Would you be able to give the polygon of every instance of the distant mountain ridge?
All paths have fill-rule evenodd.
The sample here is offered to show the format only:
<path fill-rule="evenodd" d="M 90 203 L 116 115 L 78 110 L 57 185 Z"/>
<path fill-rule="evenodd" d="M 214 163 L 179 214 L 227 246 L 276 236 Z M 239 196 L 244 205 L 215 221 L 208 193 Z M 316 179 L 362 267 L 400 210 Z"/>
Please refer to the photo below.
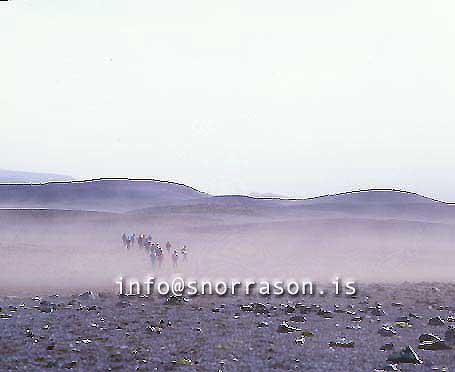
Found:
<path fill-rule="evenodd" d="M 0 169 L 0 183 L 40 183 L 60 181 L 70 181 L 74 179 L 71 176 L 49 173 L 44 173 L 30 172 L 18 171 L 6 170 Z"/>
<path fill-rule="evenodd" d="M 153 180 L 107 179 L 95 179 L 97 180 L 58 182 L 51 182 L 40 184 L 0 184 L 0 208 L 14 208 L 31 209 L 35 208 L 56 209 L 65 209 L 114 212 L 123 212 L 141 208 L 183 204 L 195 199 L 207 197 L 208 195 L 185 185 L 165 181 Z"/>
<path fill-rule="evenodd" d="M 413 208 L 423 208 L 427 209 L 433 206 L 449 206 L 448 204 L 413 193 L 399 190 L 372 190 L 356 191 L 305 199 L 292 199 L 272 197 L 268 198 L 255 198 L 250 196 L 234 195 L 224 195 L 214 196 L 179 183 L 151 179 L 105 178 L 85 181 L 54 181 L 36 184 L 22 183 L 8 183 L 0 184 L 0 208 L 5 209 L 58 209 L 115 212 L 147 211 L 153 209 L 171 207 L 175 210 L 205 210 L 225 208 L 238 211 L 246 208 L 259 210 L 280 207 L 297 210 L 304 208 L 308 210 L 313 209 L 326 210 L 331 209 L 340 212 L 363 209 L 373 209 L 380 212 L 384 208 L 393 208 L 403 210 Z"/>

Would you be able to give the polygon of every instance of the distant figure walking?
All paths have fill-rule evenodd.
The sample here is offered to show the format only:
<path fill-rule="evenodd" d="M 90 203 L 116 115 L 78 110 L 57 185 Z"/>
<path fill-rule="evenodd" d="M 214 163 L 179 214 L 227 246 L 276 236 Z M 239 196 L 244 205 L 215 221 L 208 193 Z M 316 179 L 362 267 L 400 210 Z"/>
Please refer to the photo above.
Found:
<path fill-rule="evenodd" d="M 181 247 L 181 252 L 183 259 L 183 261 L 187 261 L 187 256 L 188 252 L 187 247 L 186 245 L 183 245 L 182 249 Z"/>
<path fill-rule="evenodd" d="M 178 254 L 177 250 L 174 250 L 172 255 L 172 259 L 174 268 L 176 268 L 178 265 Z"/>
<path fill-rule="evenodd" d="M 158 244 L 155 249 L 157 259 L 159 268 L 163 267 L 162 266 L 162 264 L 164 257 L 163 252 L 160 246 Z"/>
<path fill-rule="evenodd" d="M 155 268 L 156 264 L 156 262 L 157 258 L 155 249 L 151 248 L 149 252 L 149 256 L 151 261 L 152 268 Z"/>
<path fill-rule="evenodd" d="M 170 242 L 168 240 L 166 243 L 166 249 L 169 254 L 172 246 Z"/>

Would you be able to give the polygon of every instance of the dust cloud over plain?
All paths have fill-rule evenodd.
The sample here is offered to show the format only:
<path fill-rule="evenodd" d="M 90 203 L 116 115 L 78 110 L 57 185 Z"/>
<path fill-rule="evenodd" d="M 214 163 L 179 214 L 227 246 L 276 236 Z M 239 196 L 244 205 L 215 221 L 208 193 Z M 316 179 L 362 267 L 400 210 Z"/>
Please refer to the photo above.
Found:
<path fill-rule="evenodd" d="M 364 216 L 357 218 L 327 214 L 290 216 L 281 216 L 277 213 L 238 214 L 234 213 L 186 213 L 162 209 L 154 213 L 113 213 L 53 210 L 0 210 L 0 261 L 0 295 L 12 295 L 83 290 L 117 290 L 115 282 L 120 276 L 141 279 L 151 275 L 157 278 L 168 278 L 177 273 L 185 278 L 203 279 L 312 280 L 328 283 L 336 276 L 361 282 L 440 281 L 451 280 L 455 258 L 454 245 L 455 237 L 453 221 L 429 221 L 412 219 L 381 219 Z M 153 268 L 149 257 L 144 250 L 135 245 L 128 251 L 122 246 L 121 235 L 125 233 L 152 233 L 154 240 L 164 246 L 167 240 L 178 250 L 185 244 L 189 252 L 187 261 L 179 260 L 178 268 L 174 268 L 166 250 L 162 268 Z"/>

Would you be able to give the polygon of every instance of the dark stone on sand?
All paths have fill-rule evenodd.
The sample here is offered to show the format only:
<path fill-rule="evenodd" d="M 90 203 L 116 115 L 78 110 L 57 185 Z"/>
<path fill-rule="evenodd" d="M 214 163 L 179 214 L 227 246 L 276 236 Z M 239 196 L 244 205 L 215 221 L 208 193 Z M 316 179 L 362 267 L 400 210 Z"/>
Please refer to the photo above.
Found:
<path fill-rule="evenodd" d="M 419 342 L 429 342 L 440 341 L 441 339 L 441 338 L 435 335 L 427 333 L 426 333 L 419 336 Z"/>
<path fill-rule="evenodd" d="M 392 329 L 394 328 L 390 326 L 382 326 L 378 331 L 378 332 L 381 336 L 388 337 L 394 336 L 398 334 L 397 333 L 396 330 Z"/>
<path fill-rule="evenodd" d="M 186 298 L 182 296 L 171 296 L 167 298 L 166 299 L 164 303 L 166 305 L 181 305 L 185 304 L 190 301 Z"/>
<path fill-rule="evenodd" d="M 294 327 L 288 324 L 288 323 L 284 321 L 279 325 L 278 330 L 278 332 L 281 333 L 289 333 L 299 331 L 301 331 L 301 329 L 296 327 Z"/>
<path fill-rule="evenodd" d="M 242 311 L 249 312 L 253 312 L 259 314 L 264 314 L 269 313 L 269 310 L 265 304 L 259 303 L 250 303 L 252 304 L 243 305 L 239 306 Z"/>
<path fill-rule="evenodd" d="M 325 318 L 333 318 L 333 315 L 331 311 L 325 310 L 324 309 L 320 309 L 317 314 L 322 317 Z"/>
<path fill-rule="evenodd" d="M 50 313 L 56 310 L 57 308 L 56 304 L 48 302 L 49 301 L 41 301 L 38 308 L 41 312 Z"/>
<path fill-rule="evenodd" d="M 435 340 L 433 341 L 426 341 L 422 342 L 419 346 L 419 349 L 426 350 L 431 350 L 435 351 L 440 350 L 451 350 L 453 346 L 448 345 L 444 340 Z"/>
<path fill-rule="evenodd" d="M 439 316 L 429 319 L 428 325 L 429 324 L 431 326 L 444 326 L 445 324 L 444 320 Z"/>
<path fill-rule="evenodd" d="M 377 317 L 386 315 L 385 311 L 380 307 L 376 307 L 371 310 L 371 314 L 374 316 L 378 316 Z"/>
<path fill-rule="evenodd" d="M 113 362 L 121 363 L 123 360 L 123 358 L 120 352 L 116 352 L 116 353 L 110 355 L 110 360 Z"/>
<path fill-rule="evenodd" d="M 329 347 L 334 348 L 354 348 L 355 344 L 354 341 L 350 340 L 348 340 L 345 338 L 341 338 L 334 341 L 330 341 L 329 343 Z"/>
<path fill-rule="evenodd" d="M 80 300 L 94 300 L 98 298 L 98 297 L 94 292 L 90 291 L 86 291 L 78 296 Z"/>
<path fill-rule="evenodd" d="M 394 363 L 413 364 L 422 364 L 423 362 L 418 355 L 411 346 L 406 346 L 406 347 L 399 351 L 395 353 L 394 353 L 387 358 L 387 361 Z"/>
<path fill-rule="evenodd" d="M 312 311 L 312 307 L 311 306 L 307 306 L 303 305 L 304 306 L 300 306 L 299 309 L 301 314 L 308 314 Z"/>
<path fill-rule="evenodd" d="M 380 350 L 383 351 L 389 351 L 394 349 L 394 344 L 392 343 L 387 343 L 382 346 L 381 346 Z"/>
<path fill-rule="evenodd" d="M 155 334 L 155 333 L 157 334 L 161 334 L 161 333 L 163 329 L 162 327 L 156 326 L 155 326 L 152 325 L 147 327 L 148 331 Z"/>
<path fill-rule="evenodd" d="M 269 325 L 269 323 L 264 321 L 262 321 L 258 323 L 257 326 L 258 328 L 262 328 L 270 326 Z"/>
<path fill-rule="evenodd" d="M 400 371 L 399 367 L 395 364 L 389 364 L 385 366 L 375 369 L 375 371 L 382 372 L 387 372 Z"/>
<path fill-rule="evenodd" d="M 410 322 L 410 318 L 407 316 L 401 316 L 397 318 L 396 321 L 396 322 L 403 323 L 408 323 Z"/>
<path fill-rule="evenodd" d="M 63 365 L 63 368 L 67 369 L 71 369 L 76 367 L 77 365 L 77 361 L 72 361 Z"/>
<path fill-rule="evenodd" d="M 284 306 L 283 310 L 285 310 L 283 311 L 289 314 L 295 312 L 295 310 L 296 310 L 294 306 L 287 304 L 289 305 Z"/>
<path fill-rule="evenodd" d="M 187 358 L 183 358 L 176 361 L 171 362 L 174 364 L 176 364 L 182 366 L 189 366 L 193 365 L 193 361 L 191 359 Z"/>
<path fill-rule="evenodd" d="M 269 312 L 269 311 L 266 305 L 261 303 L 254 303 L 252 304 L 251 304 L 255 313 L 261 314 L 265 314 Z"/>
<path fill-rule="evenodd" d="M 300 315 L 294 315 L 296 316 L 292 316 L 289 320 L 295 322 L 305 322 L 306 320 L 306 318 L 304 316 Z"/>

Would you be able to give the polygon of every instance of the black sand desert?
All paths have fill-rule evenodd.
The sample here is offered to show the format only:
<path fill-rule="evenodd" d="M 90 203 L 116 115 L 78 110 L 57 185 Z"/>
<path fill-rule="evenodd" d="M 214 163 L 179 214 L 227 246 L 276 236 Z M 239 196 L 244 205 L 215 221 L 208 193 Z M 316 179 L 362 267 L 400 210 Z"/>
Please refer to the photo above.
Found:
<path fill-rule="evenodd" d="M 384 190 L 357 192 L 306 200 L 257 199 L 240 196 L 212 196 L 183 185 L 156 181 L 99 180 L 89 182 L 55 183 L 40 185 L 0 185 L 1 268 L 0 273 L 0 371 L 28 370 L 125 371 L 181 370 L 218 371 L 296 370 L 309 371 L 451 371 L 455 366 L 455 285 L 453 281 L 455 209 L 450 205 L 407 192 Z M 358 290 L 356 296 L 325 294 L 286 296 L 205 295 L 191 296 L 185 301 L 158 295 L 120 296 L 116 282 L 120 276 L 141 279 L 149 275 L 164 279 L 177 276 L 202 280 L 312 280 L 321 288 L 327 288 L 335 276 L 355 282 Z M 144 249 L 134 245 L 127 251 L 120 237 L 125 233 L 152 233 L 154 242 L 164 245 L 169 240 L 174 247 L 188 246 L 187 260 L 180 257 L 176 267 L 166 255 L 161 267 L 153 265 Z"/>

